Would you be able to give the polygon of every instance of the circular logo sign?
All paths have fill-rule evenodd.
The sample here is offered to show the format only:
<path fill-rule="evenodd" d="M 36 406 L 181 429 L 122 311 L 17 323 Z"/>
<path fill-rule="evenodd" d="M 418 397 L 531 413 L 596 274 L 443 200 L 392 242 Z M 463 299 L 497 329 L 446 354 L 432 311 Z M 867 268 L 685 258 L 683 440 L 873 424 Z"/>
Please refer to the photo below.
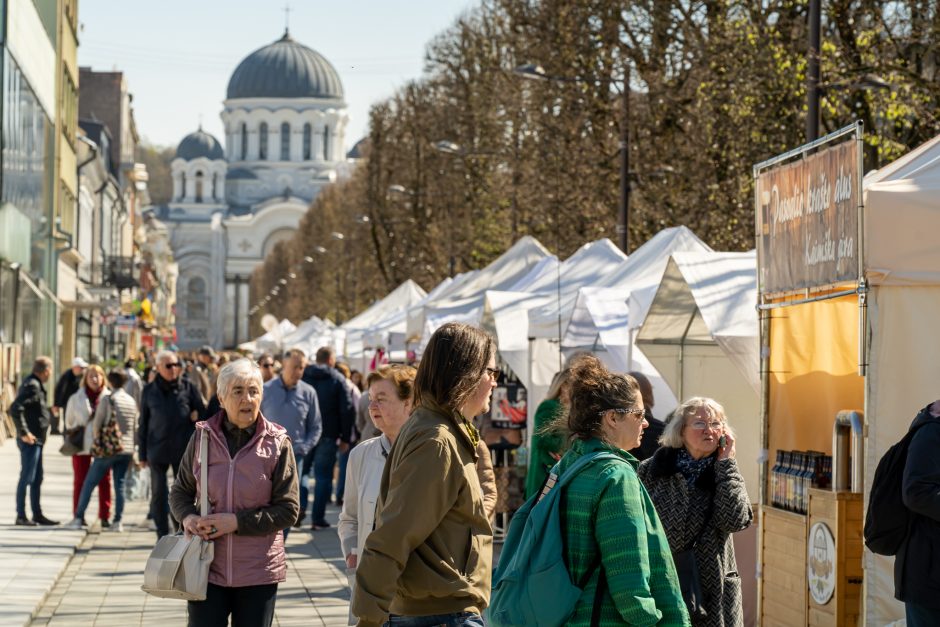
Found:
<path fill-rule="evenodd" d="M 827 525 L 821 522 L 813 525 L 810 530 L 808 548 L 808 587 L 813 600 L 820 605 L 825 605 L 831 600 L 835 587 L 835 573 L 836 553 L 833 535 Z"/>

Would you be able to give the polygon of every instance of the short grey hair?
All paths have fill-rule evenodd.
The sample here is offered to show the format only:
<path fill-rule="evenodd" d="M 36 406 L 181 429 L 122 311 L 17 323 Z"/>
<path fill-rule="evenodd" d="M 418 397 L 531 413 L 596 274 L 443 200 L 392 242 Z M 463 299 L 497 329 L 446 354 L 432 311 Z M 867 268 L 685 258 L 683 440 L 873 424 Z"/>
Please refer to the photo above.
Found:
<path fill-rule="evenodd" d="M 177 358 L 177 353 L 173 351 L 169 350 L 162 350 L 157 353 L 154 359 L 154 363 L 158 365 L 162 362 L 171 358 Z"/>
<path fill-rule="evenodd" d="M 704 409 L 709 419 L 718 418 L 724 425 L 725 430 L 734 438 L 734 432 L 727 420 L 723 406 L 713 399 L 705 397 L 691 397 L 674 410 L 672 416 L 666 424 L 664 431 L 658 442 L 663 447 L 679 449 L 685 446 L 683 434 L 689 418 L 696 415 L 698 411 Z"/>
<path fill-rule="evenodd" d="M 226 397 L 231 389 L 238 381 L 252 381 L 256 382 L 263 393 L 263 378 L 259 366 L 251 360 L 246 358 L 241 358 L 227 364 L 221 368 L 218 374 L 216 385 L 217 395 L 221 399 Z"/>

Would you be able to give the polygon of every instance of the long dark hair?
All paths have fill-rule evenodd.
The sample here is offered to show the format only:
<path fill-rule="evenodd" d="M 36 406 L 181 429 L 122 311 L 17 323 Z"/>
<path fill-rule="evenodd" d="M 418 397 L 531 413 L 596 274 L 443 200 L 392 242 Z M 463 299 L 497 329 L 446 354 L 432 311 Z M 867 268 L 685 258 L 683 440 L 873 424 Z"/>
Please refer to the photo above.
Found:
<path fill-rule="evenodd" d="M 489 361 L 495 354 L 495 343 L 490 335 L 476 327 L 460 323 L 447 323 L 438 329 L 432 336 L 422 356 L 415 379 L 415 407 L 429 401 L 456 413 L 465 403 L 484 374 Z"/>

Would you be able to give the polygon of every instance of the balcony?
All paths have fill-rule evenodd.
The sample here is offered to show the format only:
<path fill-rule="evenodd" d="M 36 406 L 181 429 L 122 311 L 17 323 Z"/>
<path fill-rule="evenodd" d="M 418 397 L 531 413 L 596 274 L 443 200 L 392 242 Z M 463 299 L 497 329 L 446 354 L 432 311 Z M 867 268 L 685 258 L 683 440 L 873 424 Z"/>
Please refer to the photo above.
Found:
<path fill-rule="evenodd" d="M 138 286 L 139 272 L 134 258 L 129 256 L 109 256 L 92 271 L 92 277 L 100 277 L 101 285 L 115 288 L 119 290 L 128 289 Z"/>

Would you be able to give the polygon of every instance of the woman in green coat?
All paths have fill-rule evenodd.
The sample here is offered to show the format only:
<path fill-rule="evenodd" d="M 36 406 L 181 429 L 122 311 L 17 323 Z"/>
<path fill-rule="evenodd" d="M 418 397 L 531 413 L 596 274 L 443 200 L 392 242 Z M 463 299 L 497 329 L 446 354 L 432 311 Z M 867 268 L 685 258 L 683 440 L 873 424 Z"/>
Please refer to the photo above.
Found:
<path fill-rule="evenodd" d="M 571 371 L 570 367 L 556 373 L 545 399 L 539 405 L 535 413 L 533 430 L 525 488 L 527 500 L 540 491 L 548 477 L 549 472 L 565 451 L 563 428 L 556 427 L 558 419 L 562 418 L 568 403 L 568 385 Z"/>
<path fill-rule="evenodd" d="M 561 473 L 581 456 L 600 449 L 611 451 L 623 459 L 593 462 L 570 482 L 563 497 L 562 522 L 565 539 L 566 562 L 573 581 L 588 581 L 568 625 L 645 625 L 688 626 L 689 621 L 665 532 L 650 497 L 637 476 L 637 460 L 627 451 L 638 446 L 646 423 L 642 398 L 635 380 L 631 376 L 611 374 L 598 359 L 591 357 L 580 359 L 570 372 L 570 406 L 566 423 L 573 442 L 559 464 Z"/>

